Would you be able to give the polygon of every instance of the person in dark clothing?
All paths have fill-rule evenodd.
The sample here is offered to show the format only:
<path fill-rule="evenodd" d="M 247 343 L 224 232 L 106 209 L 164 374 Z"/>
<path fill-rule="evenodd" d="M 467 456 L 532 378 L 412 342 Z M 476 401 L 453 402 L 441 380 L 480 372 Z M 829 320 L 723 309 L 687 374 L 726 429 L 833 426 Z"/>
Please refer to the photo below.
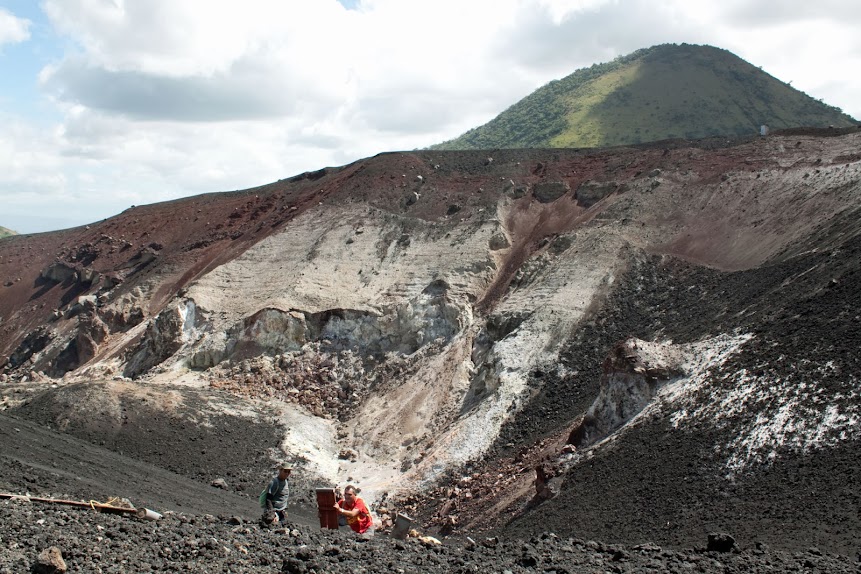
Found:
<path fill-rule="evenodd" d="M 282 524 L 286 522 L 287 514 L 286 508 L 289 496 L 289 486 L 288 479 L 293 469 L 288 463 L 284 463 L 279 466 L 278 474 L 272 479 L 266 492 L 265 501 L 265 508 L 267 513 L 275 512 L 278 522 Z"/>

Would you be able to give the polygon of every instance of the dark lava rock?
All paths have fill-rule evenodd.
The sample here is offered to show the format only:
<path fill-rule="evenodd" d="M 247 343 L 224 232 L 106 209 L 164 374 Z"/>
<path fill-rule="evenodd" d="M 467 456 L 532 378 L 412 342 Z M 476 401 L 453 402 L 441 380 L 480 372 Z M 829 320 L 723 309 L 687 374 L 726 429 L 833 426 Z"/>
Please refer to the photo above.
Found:
<path fill-rule="evenodd" d="M 38 556 L 34 565 L 33 570 L 34 574 L 64 574 L 67 570 L 67 566 L 63 558 L 61 550 L 54 545 L 41 551 Z"/>
<path fill-rule="evenodd" d="M 735 539 L 730 535 L 726 533 L 708 533 L 707 551 L 723 552 L 723 553 L 732 551 L 735 545 Z"/>

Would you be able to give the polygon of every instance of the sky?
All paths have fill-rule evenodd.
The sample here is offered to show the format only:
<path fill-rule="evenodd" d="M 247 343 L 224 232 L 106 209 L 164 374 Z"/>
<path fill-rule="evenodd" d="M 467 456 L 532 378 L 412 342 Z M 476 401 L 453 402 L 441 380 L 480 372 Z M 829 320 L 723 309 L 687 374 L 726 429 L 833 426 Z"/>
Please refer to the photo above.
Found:
<path fill-rule="evenodd" d="M 211 192 L 244 189 L 329 166 L 338 166 L 385 151 L 412 150 L 448 140 L 485 123 L 547 82 L 643 48 L 666 43 L 706 44 L 726 49 L 811 96 L 861 120 L 861 1 L 845 0 L 545 0 L 0 0 L 0 225 L 24 234 L 66 228 L 102 220 L 133 206 Z"/>

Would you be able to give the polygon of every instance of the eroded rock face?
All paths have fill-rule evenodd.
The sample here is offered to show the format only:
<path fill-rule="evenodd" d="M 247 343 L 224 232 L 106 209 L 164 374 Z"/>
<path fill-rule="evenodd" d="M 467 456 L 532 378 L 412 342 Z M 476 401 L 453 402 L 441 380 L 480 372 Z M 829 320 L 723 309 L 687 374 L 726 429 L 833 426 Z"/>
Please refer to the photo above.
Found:
<path fill-rule="evenodd" d="M 142 305 L 145 300 L 145 296 L 143 292 L 140 288 L 136 288 L 130 292 L 123 294 L 111 302 L 107 302 L 101 307 L 99 312 L 102 319 L 112 332 L 123 332 L 140 323 L 144 320 L 145 314 Z"/>
<path fill-rule="evenodd" d="M 185 344 L 187 329 L 193 328 L 195 317 L 195 304 L 191 301 L 186 301 L 176 306 L 168 307 L 157 316 L 148 326 L 140 344 L 131 356 L 124 369 L 124 376 L 135 378 L 146 372 L 150 369 L 166 360 L 179 350 Z"/>
<path fill-rule="evenodd" d="M 226 359 L 240 360 L 261 355 L 274 355 L 297 352 L 309 343 L 320 342 L 322 350 L 334 353 L 349 350 L 365 357 L 379 357 L 389 353 L 409 355 L 428 343 L 435 341 L 447 342 L 462 329 L 462 311 L 447 298 L 448 286 L 443 280 L 431 284 L 415 299 L 401 306 L 382 309 L 380 313 L 346 309 L 335 309 L 314 313 L 293 310 L 265 309 L 244 320 L 242 324 L 224 333 L 215 333 L 202 326 L 205 333 L 198 341 L 188 363 L 193 368 L 209 368 Z"/>
<path fill-rule="evenodd" d="M 46 372 L 52 376 L 59 377 L 78 368 L 96 357 L 100 347 L 110 335 L 109 329 L 96 313 L 93 307 L 89 311 L 78 316 L 76 334 L 55 357 L 46 357 Z"/>
<path fill-rule="evenodd" d="M 576 447 L 587 446 L 596 442 L 621 427 L 642 411 L 655 397 L 660 386 L 673 378 L 684 375 L 679 354 L 672 351 L 671 347 L 630 338 L 617 344 L 604 362 L 599 394 L 588 411 L 574 427 L 569 436 L 568 442 Z"/>
<path fill-rule="evenodd" d="M 504 312 L 489 316 L 484 326 L 480 329 L 473 342 L 471 361 L 475 371 L 470 379 L 470 387 L 464 399 L 464 407 L 473 406 L 498 388 L 500 371 L 503 367 L 500 363 L 494 351 L 496 343 L 513 333 L 528 317 L 528 313 L 518 313 Z"/>
<path fill-rule="evenodd" d="M 253 357 L 262 354 L 269 355 L 298 350 L 309 340 L 308 326 L 303 313 L 295 311 L 286 312 L 276 309 L 265 309 L 245 320 L 242 325 L 228 332 L 224 340 L 225 346 L 222 355 L 236 358 Z"/>
<path fill-rule="evenodd" d="M 79 354 L 79 364 L 84 364 L 94 357 L 95 357 L 98 346 L 106 340 L 109 334 L 108 326 L 96 315 L 94 314 L 83 318 L 79 325 L 79 329 L 77 338 Z"/>
<path fill-rule="evenodd" d="M 10 356 L 8 362 L 9 366 L 13 369 L 25 364 L 37 353 L 45 349 L 54 338 L 54 333 L 49 329 L 45 327 L 41 327 L 30 333 L 19 346 Z"/>
<path fill-rule="evenodd" d="M 319 334 L 315 334 L 312 328 L 312 337 L 331 341 L 335 348 L 348 348 L 370 355 L 393 352 L 403 355 L 409 355 L 431 341 L 441 340 L 445 344 L 462 328 L 461 310 L 447 299 L 448 285 L 443 281 L 438 281 L 427 287 L 418 298 L 404 305 L 385 310 L 378 316 L 373 314 L 338 310 L 312 316 L 311 323 L 319 326 Z"/>

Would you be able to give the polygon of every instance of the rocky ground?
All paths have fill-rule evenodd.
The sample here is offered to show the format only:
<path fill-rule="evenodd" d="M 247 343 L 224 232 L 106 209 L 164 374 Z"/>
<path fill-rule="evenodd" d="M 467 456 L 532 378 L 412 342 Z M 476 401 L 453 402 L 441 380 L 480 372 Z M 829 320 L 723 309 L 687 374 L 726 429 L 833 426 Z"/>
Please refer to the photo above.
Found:
<path fill-rule="evenodd" d="M 581 390 L 576 378 L 560 378 L 554 373 L 532 373 L 553 382 L 506 428 L 486 465 L 478 463 L 463 471 L 475 481 L 456 477 L 426 497 L 402 502 L 402 509 L 421 517 L 422 526 L 445 541 L 440 547 L 413 539 L 398 542 L 381 533 L 368 542 L 345 533 L 320 532 L 308 505 L 292 509 L 295 522 L 287 533 L 268 531 L 256 523 L 257 509 L 249 496 L 266 475 L 266 461 L 218 460 L 219 452 L 259 452 L 259 445 L 276 446 L 277 429 L 222 416 L 190 431 L 199 450 L 159 452 L 160 436 L 140 432 L 139 421 L 162 421 L 163 413 L 136 410 L 117 433 L 66 426 L 64 435 L 45 428 L 57 423 L 57 408 L 35 399 L 17 410 L 31 421 L 0 416 L 4 453 L 15 452 L 0 483 L 10 491 L 88 498 L 94 493 L 122 493 L 168 514 L 162 522 L 151 522 L 18 501 L 3 502 L 2 540 L 12 541 L 0 562 L 9 572 L 28 571 L 46 547 L 59 547 L 70 571 L 381 571 L 427 571 L 712 572 L 857 572 L 861 568 L 858 541 L 857 443 L 757 467 L 728 480 L 713 447 L 725 440 L 706 426 L 698 434 L 681 433 L 664 419 L 617 439 L 616 446 L 563 473 L 565 484 L 557 496 L 543 501 L 530 489 L 505 526 L 481 521 L 481 515 L 510 477 L 525 476 L 531 485 L 536 465 L 559 456 L 565 441 L 552 441 L 552 430 L 564 427 L 565 410 L 585 411 L 598 391 L 597 384 Z M 583 381 L 600 381 L 601 350 L 627 335 L 651 339 L 668 337 L 679 343 L 701 339 L 712 326 L 689 319 L 694 316 L 723 317 L 719 331 L 750 330 L 757 336 L 721 368 L 728 374 L 755 357 L 771 369 L 789 368 L 780 378 L 804 375 L 804 364 L 784 365 L 769 353 L 807 355 L 811 366 L 826 358 L 834 362 L 833 373 L 855 372 L 859 322 L 842 320 L 858 308 L 859 241 L 853 239 L 836 252 L 806 254 L 761 270 L 727 273 L 657 257 L 638 260 L 562 356 L 568 370 L 584 370 Z M 711 532 L 730 532 L 737 540 L 732 552 L 707 551 Z M 213 474 L 202 468 L 218 468 L 239 495 L 210 485 Z M 258 468 L 248 487 L 235 484 L 243 469 Z M 471 528 L 446 530 L 444 517 L 452 515 Z M 81 480 L 94 472 L 81 466 L 85 460 L 98 461 L 95 482 Z M 238 450 L 219 448 L 227 436 L 244 442 Z M 203 412 L 203 404 L 186 397 L 183 408 Z M 829 263 L 828 274 L 803 273 Z M 134 460 L 115 453 L 124 448 L 136 454 Z M 765 304 L 779 292 L 781 306 Z M 511 444 L 534 444 L 533 449 L 512 449 Z M 832 376 L 832 385 L 845 385 L 843 377 Z M 68 436 L 70 431 L 83 432 L 83 441 Z M 108 438 L 105 450 L 91 443 Z M 462 496 L 467 490 L 476 494 L 473 502 Z M 569 537 L 586 532 L 592 540 Z M 840 388 L 851 397 L 852 387 Z"/>
<path fill-rule="evenodd" d="M 0 502 L 0 573 L 51 572 L 123 573 L 128 572 L 216 572 L 250 573 L 360 572 L 447 573 L 492 572 L 669 572 L 738 573 L 793 572 L 850 573 L 859 571 L 859 562 L 812 547 L 793 553 L 772 550 L 765 544 L 739 549 L 727 536 L 706 537 L 699 548 L 681 551 L 668 550 L 651 543 L 629 546 L 558 536 L 550 532 L 529 539 L 461 538 L 437 545 L 433 540 L 413 538 L 401 541 L 381 534 L 366 540 L 346 531 L 324 531 L 304 525 L 293 525 L 283 530 L 270 530 L 238 517 L 169 513 L 155 523 L 85 510 L 72 510 L 15 500 Z"/>
<path fill-rule="evenodd" d="M 817 402 L 833 400 L 833 412 L 857 413 L 861 364 L 855 350 L 861 342 L 861 291 L 857 288 L 861 266 L 861 242 L 856 237 L 835 251 L 808 254 L 752 271 L 724 273 L 671 260 L 645 260 L 632 267 L 628 278 L 562 354 L 563 365 L 586 376 L 554 379 L 499 437 L 500 452 L 506 452 L 505 444 L 523 444 L 525 436 L 546 436 L 558 428 L 567 411 L 581 412 L 597 391 L 590 382 L 599 380 L 600 350 L 622 338 L 669 339 L 678 344 L 699 340 L 717 332 L 742 332 L 754 335 L 736 354 L 711 374 L 718 383 L 703 390 L 716 404 L 687 428 L 672 423 L 676 411 L 643 423 L 636 433 L 624 433 L 613 446 L 564 475 L 563 495 L 513 523 L 512 528 L 525 534 L 566 526 L 574 532 L 587 530 L 604 539 L 637 540 L 650 535 L 664 544 L 691 545 L 707 530 L 720 527 L 747 541 L 761 541 L 787 548 L 801 548 L 813 542 L 849 554 L 859 552 L 861 489 L 857 480 L 861 442 L 858 437 L 823 448 L 817 448 L 830 432 L 838 434 L 855 426 L 850 418 L 843 430 L 832 430 L 815 413 Z M 740 392 L 738 373 L 745 371 L 762 380 L 773 392 L 757 397 L 753 388 Z M 783 455 L 770 457 L 758 448 L 770 433 Z M 781 392 L 793 396 L 792 414 L 777 407 Z M 773 427 L 753 430 L 752 418 L 776 421 Z M 807 394 L 792 385 L 818 382 Z"/>
<path fill-rule="evenodd" d="M 165 457 L 164 465 L 148 462 L 67 434 L 53 431 L 41 425 L 2 414 L 0 418 L 0 435 L 3 445 L 4 472 L 0 484 L 3 492 L 44 497 L 106 501 L 113 498 L 127 498 L 137 507 L 146 507 L 160 511 L 174 510 L 200 514 L 228 512 L 255 519 L 260 513 L 255 499 L 268 475 L 268 469 L 260 468 L 256 478 L 253 497 L 231 488 L 234 467 L 229 465 L 222 469 L 223 473 L 203 473 L 199 464 L 193 465 L 193 452 L 173 448 L 172 456 Z M 219 478 L 226 483 L 227 488 L 211 486 Z M 183 454 L 187 455 L 188 464 L 181 461 Z M 174 470 L 166 469 L 170 463 Z"/>
<path fill-rule="evenodd" d="M 728 273 L 661 256 L 635 260 L 602 307 L 593 314 L 561 354 L 563 369 L 533 373 L 536 396 L 505 426 L 488 458 L 451 475 L 451 481 L 434 490 L 432 500 L 415 500 L 410 510 L 443 531 L 457 533 L 460 529 L 500 527 L 487 513 L 487 507 L 506 493 L 515 500 L 506 507 L 503 531 L 529 537 L 550 529 L 574 533 L 585 532 L 604 540 L 632 543 L 646 539 L 677 547 L 694 545 L 711 529 L 727 530 L 750 545 L 759 542 L 794 550 L 814 543 L 852 556 L 859 551 L 861 491 L 857 482 L 859 438 L 826 448 L 815 448 L 818 435 L 833 432 L 812 413 L 817 402 L 835 396 L 834 410 L 853 413 L 857 410 L 859 359 L 854 350 L 861 341 L 860 292 L 861 242 L 856 237 L 834 251 L 809 253 L 754 270 Z M 738 391 L 736 373 L 746 369 L 796 397 L 797 420 L 776 411 L 780 402 L 772 392 L 757 399 L 752 389 L 731 396 L 736 405 L 719 406 L 687 428 L 672 424 L 675 411 L 641 422 L 635 432 L 622 433 L 607 450 L 585 450 L 581 458 L 567 453 L 572 414 L 585 412 L 598 394 L 608 348 L 627 337 L 687 344 L 727 331 L 751 334 L 741 350 L 711 374 L 722 383 L 705 390 L 716 403 L 722 394 Z M 773 434 L 785 456 L 764 457 L 750 441 L 751 416 L 778 421 L 776 428 L 757 430 L 763 443 Z M 545 501 L 532 485 L 538 467 L 544 467 L 558 483 L 559 495 Z M 820 389 L 807 395 L 786 384 L 792 380 L 817 381 Z M 734 413 L 718 426 L 722 408 Z M 739 469 L 733 472 L 726 463 L 735 455 Z M 741 409 L 748 401 L 754 413 Z M 805 408 L 812 419 L 804 423 Z"/>

